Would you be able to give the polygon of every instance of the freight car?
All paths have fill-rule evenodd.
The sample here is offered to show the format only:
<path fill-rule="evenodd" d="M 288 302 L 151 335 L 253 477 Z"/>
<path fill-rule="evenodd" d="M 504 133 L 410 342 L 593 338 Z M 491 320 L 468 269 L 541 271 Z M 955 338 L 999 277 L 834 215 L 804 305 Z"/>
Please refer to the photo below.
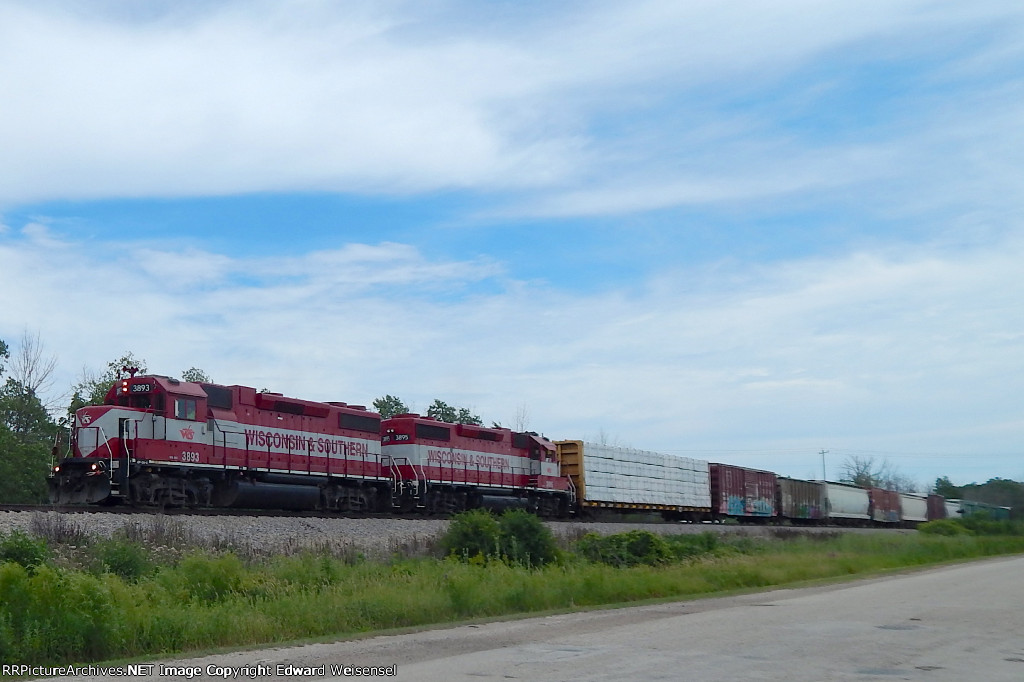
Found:
<path fill-rule="evenodd" d="M 832 482 L 825 482 L 827 519 L 838 525 L 865 525 L 871 520 L 869 495 L 867 490 L 854 485 Z"/>
<path fill-rule="evenodd" d="M 871 519 L 877 524 L 899 524 L 901 520 L 900 494 L 896 492 L 874 487 L 868 489 Z"/>
<path fill-rule="evenodd" d="M 928 511 L 929 511 L 928 500 L 928 496 L 908 493 L 899 493 L 900 513 L 900 520 L 903 526 L 911 528 L 915 527 L 919 524 L 929 520 Z"/>
<path fill-rule="evenodd" d="M 49 481 L 51 499 L 58 503 L 128 503 L 141 506 L 201 507 L 260 506 L 370 512 L 403 511 L 450 512 L 481 505 L 488 497 L 514 498 L 516 503 L 546 514 L 567 514 L 572 500 L 571 483 L 559 473 L 553 444 L 535 435 L 446 424 L 410 413 L 382 423 L 381 416 L 359 405 L 305 401 L 244 387 L 185 382 L 161 376 L 131 376 L 116 383 L 107 394 L 105 404 L 78 409 L 71 435 L 71 454 L 52 469 Z"/>
<path fill-rule="evenodd" d="M 777 508 L 779 516 L 797 525 L 820 523 L 827 521 L 828 508 L 828 501 L 825 484 L 820 481 L 807 481 L 783 477 L 777 477 Z"/>
<path fill-rule="evenodd" d="M 577 496 L 577 509 L 584 513 L 608 510 L 631 512 L 658 512 L 668 520 L 702 521 L 711 517 L 711 497 L 709 483 L 709 464 L 705 461 L 659 453 L 574 440 L 555 442 L 563 473 L 571 480 Z"/>
<path fill-rule="evenodd" d="M 717 519 L 724 518 L 734 518 L 738 520 L 765 522 L 776 517 L 776 475 L 771 472 L 712 462 L 710 466 L 710 483 L 712 502 L 712 516 Z"/>
<path fill-rule="evenodd" d="M 967 500 L 951 499 L 947 501 L 958 516 L 964 518 L 979 514 L 987 514 L 992 520 L 1008 520 L 1010 517 L 1011 507 L 993 505 L 982 502 Z"/>

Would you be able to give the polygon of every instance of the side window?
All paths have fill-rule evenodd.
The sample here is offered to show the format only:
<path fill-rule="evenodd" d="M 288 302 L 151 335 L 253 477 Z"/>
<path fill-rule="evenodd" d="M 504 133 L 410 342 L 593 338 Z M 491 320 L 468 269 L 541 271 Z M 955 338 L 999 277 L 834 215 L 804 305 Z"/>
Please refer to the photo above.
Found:
<path fill-rule="evenodd" d="M 180 419 L 195 420 L 196 416 L 196 399 L 176 398 L 174 400 L 174 410 L 175 418 Z"/>

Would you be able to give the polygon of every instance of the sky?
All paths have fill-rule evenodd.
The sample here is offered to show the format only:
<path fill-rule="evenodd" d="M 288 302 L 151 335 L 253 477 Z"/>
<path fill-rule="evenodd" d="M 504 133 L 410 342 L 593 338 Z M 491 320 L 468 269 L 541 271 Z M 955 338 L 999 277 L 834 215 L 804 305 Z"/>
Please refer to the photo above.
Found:
<path fill-rule="evenodd" d="M 592 440 L 765 469 L 802 478 L 839 477 L 849 458 L 874 458 L 926 487 L 943 475 L 958 484 L 1024 476 L 1024 5 L 1015 1 L 838 0 L 570 2 L 366 1 L 3 1 L 0 10 L 0 337 L 15 347 L 27 332 L 57 359 L 52 400 L 66 400 L 72 385 L 129 351 L 152 371 L 173 376 L 198 366 L 219 383 L 248 385 L 307 399 L 367 404 L 388 393 L 423 412 L 436 397 L 507 426 L 523 425 L 554 439 Z"/>

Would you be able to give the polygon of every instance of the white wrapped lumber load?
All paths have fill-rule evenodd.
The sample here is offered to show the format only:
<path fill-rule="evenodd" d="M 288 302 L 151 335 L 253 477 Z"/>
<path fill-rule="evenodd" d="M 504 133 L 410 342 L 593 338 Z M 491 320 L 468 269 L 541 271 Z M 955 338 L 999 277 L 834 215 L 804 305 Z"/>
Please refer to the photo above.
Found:
<path fill-rule="evenodd" d="M 556 441 L 563 474 L 567 474 L 573 482 L 580 507 L 606 507 L 623 509 L 675 511 L 680 512 L 706 512 L 710 510 L 709 465 L 706 461 L 649 451 L 574 441 Z"/>

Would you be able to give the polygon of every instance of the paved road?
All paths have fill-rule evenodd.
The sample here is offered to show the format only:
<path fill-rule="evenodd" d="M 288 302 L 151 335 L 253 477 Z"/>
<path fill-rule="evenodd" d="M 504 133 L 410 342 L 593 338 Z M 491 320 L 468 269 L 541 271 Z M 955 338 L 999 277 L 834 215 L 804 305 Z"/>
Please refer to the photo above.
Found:
<path fill-rule="evenodd" d="M 751 595 L 590 612 L 470 626 L 347 642 L 232 654 L 174 662 L 185 667 L 264 665 L 328 666 L 326 677 L 315 673 L 305 679 L 332 679 L 330 665 L 397 666 L 397 679 L 424 682 L 492 679 L 553 681 L 702 680 L 986 680 L 1024 681 L 1024 558 L 995 559 L 897 576 L 822 587 L 774 591 Z M 168 682 L 186 677 L 156 675 L 152 678 Z"/>

